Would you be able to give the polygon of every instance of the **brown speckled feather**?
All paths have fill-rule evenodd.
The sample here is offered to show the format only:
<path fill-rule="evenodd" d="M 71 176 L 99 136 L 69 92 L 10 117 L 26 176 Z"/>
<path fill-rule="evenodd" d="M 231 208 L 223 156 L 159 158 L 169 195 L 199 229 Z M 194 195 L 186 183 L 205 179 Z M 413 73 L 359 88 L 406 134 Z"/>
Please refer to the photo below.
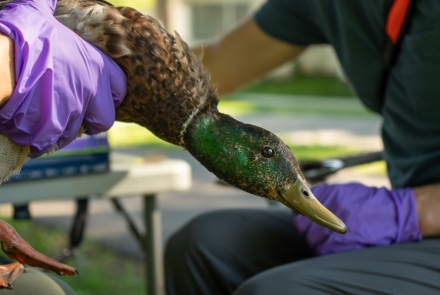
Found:
<path fill-rule="evenodd" d="M 174 36 L 167 32 L 157 20 L 150 16 L 144 15 L 131 8 L 125 7 L 116 7 L 106 1 L 92 0 L 59 0 L 55 13 L 56 18 L 83 38 L 96 46 L 113 59 L 123 69 L 127 76 L 128 88 L 128 94 L 117 110 L 117 120 L 121 121 L 138 123 L 151 131 L 157 136 L 167 141 L 178 145 L 185 146 L 182 135 L 187 122 L 193 114 L 216 107 L 218 100 L 215 89 L 209 85 L 210 79 L 209 75 L 202 65 L 200 59 L 195 56 L 176 32 Z"/>

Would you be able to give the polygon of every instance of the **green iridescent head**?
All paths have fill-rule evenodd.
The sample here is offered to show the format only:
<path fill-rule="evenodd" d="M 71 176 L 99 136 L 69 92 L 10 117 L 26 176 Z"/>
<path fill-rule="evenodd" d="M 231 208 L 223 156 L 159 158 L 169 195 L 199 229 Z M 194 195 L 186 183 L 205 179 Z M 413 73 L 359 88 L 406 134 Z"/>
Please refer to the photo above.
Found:
<path fill-rule="evenodd" d="M 318 202 L 308 187 L 291 150 L 274 134 L 262 128 L 252 125 L 242 123 L 229 116 L 215 112 L 196 119 L 188 128 L 184 137 L 185 145 L 189 152 L 205 166 L 209 171 L 213 172 L 216 176 L 232 185 L 250 193 L 273 200 L 278 201 L 310 218 L 314 221 L 333 230 L 342 233 L 346 233 L 346 227 L 340 220 Z"/>

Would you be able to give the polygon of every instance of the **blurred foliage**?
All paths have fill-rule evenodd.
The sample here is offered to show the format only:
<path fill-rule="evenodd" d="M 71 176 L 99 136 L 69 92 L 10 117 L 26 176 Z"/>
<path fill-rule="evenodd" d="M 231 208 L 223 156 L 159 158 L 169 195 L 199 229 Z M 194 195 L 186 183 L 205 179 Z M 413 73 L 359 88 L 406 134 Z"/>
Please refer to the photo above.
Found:
<path fill-rule="evenodd" d="M 294 95 L 289 95 L 253 93 L 238 93 L 223 97 L 219 104 L 219 111 L 232 115 L 239 115 L 257 113 L 263 113 L 301 115 L 316 115 L 335 116 L 370 117 L 377 116 L 367 109 L 357 100 L 338 97 L 314 96 L 304 95 L 300 96 Z"/>
<path fill-rule="evenodd" d="M 311 145 L 289 145 L 289 146 L 300 164 L 314 161 L 318 161 L 336 157 L 341 157 L 354 156 L 364 152 L 356 148 L 348 146 L 333 146 Z M 372 163 L 360 165 L 350 168 L 352 172 L 360 175 L 367 176 L 379 176 L 383 177 L 387 176 L 387 170 L 385 161 L 378 161 Z"/>
<path fill-rule="evenodd" d="M 334 77 L 302 77 L 300 76 L 289 79 L 281 80 L 263 80 L 262 82 L 254 84 L 242 90 L 243 92 L 260 93 L 287 94 L 306 95 L 329 96 L 333 96 L 354 98 L 355 96 L 351 88 L 346 82 Z"/>
<path fill-rule="evenodd" d="M 354 173 L 361 174 L 367 176 L 381 176 L 386 177 L 387 175 L 387 169 L 386 162 L 384 161 L 380 161 L 372 163 L 361 165 L 352 168 Z"/>
<path fill-rule="evenodd" d="M 145 294 L 145 290 L 143 268 L 143 263 L 135 261 L 131 259 L 122 257 L 117 254 L 102 247 L 94 241 L 86 239 L 81 245 L 80 250 L 75 258 L 68 261 L 67 264 L 71 265 L 79 271 L 79 275 L 59 277 L 73 288 L 78 295 L 102 295 L 137 294 Z M 15 220 L 1 217 L 7 222 L 14 227 L 21 236 L 33 247 L 40 252 L 52 258 L 58 258 L 67 244 L 67 234 L 59 230 L 48 229 L 34 224 L 30 221 Z"/>
<path fill-rule="evenodd" d="M 156 4 L 156 0 L 106 0 L 116 6 L 126 6 L 134 8 L 142 12 L 142 11 L 153 8 Z"/>
<path fill-rule="evenodd" d="M 329 158 L 356 155 L 360 153 L 360 150 L 353 147 L 345 146 L 340 146 L 332 145 L 334 146 L 311 145 L 295 145 L 289 144 L 290 148 L 299 162 L 301 163 L 318 160 L 323 160 Z"/>
<path fill-rule="evenodd" d="M 169 148 L 178 147 L 162 140 L 145 128 L 133 123 L 128 123 L 116 122 L 113 126 L 108 132 L 108 137 L 110 146 L 114 147 L 118 147 L 137 146 L 142 145 L 159 146 Z"/>

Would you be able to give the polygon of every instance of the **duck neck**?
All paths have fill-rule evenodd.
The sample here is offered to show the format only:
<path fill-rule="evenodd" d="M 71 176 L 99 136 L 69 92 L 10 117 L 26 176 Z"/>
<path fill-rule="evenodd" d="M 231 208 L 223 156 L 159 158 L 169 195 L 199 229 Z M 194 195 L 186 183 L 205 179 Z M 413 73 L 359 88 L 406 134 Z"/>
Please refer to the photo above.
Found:
<path fill-rule="evenodd" d="M 229 180 L 229 175 L 236 175 L 238 172 L 233 170 L 243 166 L 238 163 L 246 160 L 240 156 L 241 151 L 240 146 L 245 145 L 240 141 L 243 138 L 241 132 L 243 123 L 240 122 L 227 115 L 215 111 L 208 114 L 201 115 L 196 117 L 186 131 L 184 135 L 185 147 L 197 160 L 211 172 L 221 179 L 226 180 L 232 183 L 235 180 Z M 230 165 L 232 161 L 237 165 Z M 246 174 L 246 171 L 239 172 Z"/>

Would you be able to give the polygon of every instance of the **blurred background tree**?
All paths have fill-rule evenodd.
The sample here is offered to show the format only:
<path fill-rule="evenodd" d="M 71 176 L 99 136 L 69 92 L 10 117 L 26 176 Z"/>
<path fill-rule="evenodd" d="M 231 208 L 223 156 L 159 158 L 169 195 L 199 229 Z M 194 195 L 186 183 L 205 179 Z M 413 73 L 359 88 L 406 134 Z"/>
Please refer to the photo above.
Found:
<path fill-rule="evenodd" d="M 111 0 L 107 1 L 109 2 L 116 6 L 126 6 L 134 8 L 142 12 L 154 9 L 154 8 L 156 4 L 156 0 Z"/>

